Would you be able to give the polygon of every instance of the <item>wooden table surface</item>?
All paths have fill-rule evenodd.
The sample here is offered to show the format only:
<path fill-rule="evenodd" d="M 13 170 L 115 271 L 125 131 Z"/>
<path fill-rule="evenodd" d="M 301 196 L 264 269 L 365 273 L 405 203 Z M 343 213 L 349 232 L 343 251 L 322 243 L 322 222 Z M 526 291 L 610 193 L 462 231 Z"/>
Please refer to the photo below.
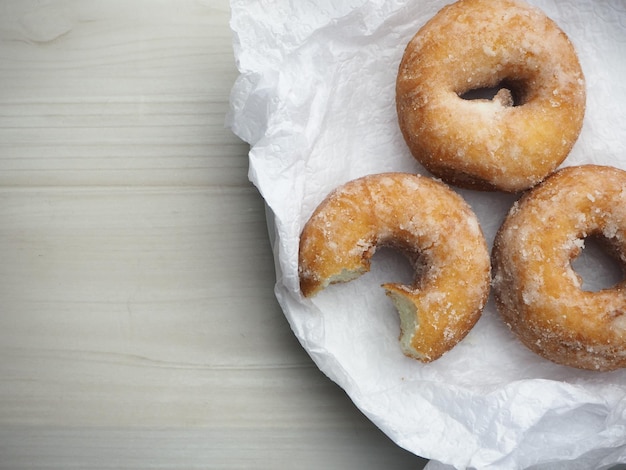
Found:
<path fill-rule="evenodd" d="M 230 90 L 237 75 L 232 51 L 228 0 L 1 0 L 0 5 L 0 469 L 132 468 L 137 469 L 245 468 L 420 469 L 425 461 L 397 447 L 357 410 L 341 389 L 319 372 L 294 337 L 273 295 L 274 272 L 261 197 L 247 179 L 247 147 L 224 126 Z"/>

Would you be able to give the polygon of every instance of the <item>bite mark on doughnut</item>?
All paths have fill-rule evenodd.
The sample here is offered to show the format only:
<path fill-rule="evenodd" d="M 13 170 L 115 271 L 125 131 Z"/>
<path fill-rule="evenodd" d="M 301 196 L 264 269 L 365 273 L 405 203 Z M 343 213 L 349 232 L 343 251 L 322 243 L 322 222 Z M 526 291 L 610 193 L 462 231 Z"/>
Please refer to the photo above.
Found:
<path fill-rule="evenodd" d="M 399 173 L 385 173 L 365 177 L 349 182 L 332 192 L 316 209 L 302 231 L 300 242 L 299 263 L 300 288 L 304 297 L 312 297 L 331 283 L 350 281 L 369 271 L 371 258 L 378 247 L 385 246 L 402 252 L 409 260 L 415 272 L 412 284 L 387 283 L 382 286 L 400 315 L 400 346 L 405 355 L 427 363 L 437 359 L 464 338 L 480 317 L 490 289 L 490 261 L 485 240 L 476 216 L 462 198 L 441 182 L 418 175 Z"/>
<path fill-rule="evenodd" d="M 391 299 L 395 307 L 399 314 L 400 322 L 400 343 L 403 353 L 408 356 L 416 356 L 416 352 L 411 345 L 415 332 L 419 327 L 419 314 L 414 303 L 410 298 L 404 295 L 390 287 L 386 287 L 386 293 Z M 417 354 L 417 359 L 428 362 L 429 358 L 422 354 Z"/>

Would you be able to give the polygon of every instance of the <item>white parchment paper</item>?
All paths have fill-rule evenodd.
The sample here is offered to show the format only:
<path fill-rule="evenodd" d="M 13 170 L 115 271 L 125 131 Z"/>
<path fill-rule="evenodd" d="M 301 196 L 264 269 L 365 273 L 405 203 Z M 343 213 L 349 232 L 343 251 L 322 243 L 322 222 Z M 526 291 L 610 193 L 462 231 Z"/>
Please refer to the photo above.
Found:
<path fill-rule="evenodd" d="M 267 203 L 277 269 L 276 295 L 294 332 L 320 369 L 346 391 L 358 408 L 400 446 L 432 460 L 427 468 L 490 469 L 534 468 L 601 469 L 626 460 L 626 371 L 595 373 L 555 365 L 526 350 L 501 322 L 490 300 L 480 321 L 463 342 L 436 362 L 425 365 L 403 356 L 398 345 L 399 319 L 380 283 L 408 279 L 411 274 L 399 255 L 383 250 L 375 255 L 372 271 L 351 283 L 331 286 L 312 300 L 304 300 L 299 293 L 297 268 L 299 232 L 314 209 L 333 188 L 359 176 L 387 171 L 425 172 L 409 153 L 397 125 L 394 90 L 397 68 L 406 44 L 420 26 L 448 2 L 433 0 L 273 0 L 231 0 L 234 53 L 240 73 L 232 91 L 228 126 L 251 145 L 249 175 Z M 564 166 L 591 162 L 626 168 L 626 3 L 622 0 L 533 0 L 564 29 L 577 48 L 587 83 L 587 109 L 582 134 Z M 510 195 L 459 190 L 477 213 L 489 244 L 515 197 Z M 591 284 L 597 268 L 590 260 Z"/>

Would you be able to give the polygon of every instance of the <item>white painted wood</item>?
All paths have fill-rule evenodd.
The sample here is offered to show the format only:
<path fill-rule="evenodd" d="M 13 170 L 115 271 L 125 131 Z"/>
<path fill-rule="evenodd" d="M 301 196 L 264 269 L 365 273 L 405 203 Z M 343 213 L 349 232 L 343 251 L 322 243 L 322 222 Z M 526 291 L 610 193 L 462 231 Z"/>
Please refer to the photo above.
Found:
<path fill-rule="evenodd" d="M 0 469 L 127 468 L 131 469 L 272 468 L 421 468 L 424 461 L 397 447 L 356 409 L 343 392 L 318 371 L 292 334 L 273 296 L 274 273 L 261 198 L 247 180 L 247 147 L 223 127 L 230 89 L 237 74 L 232 53 L 227 0 L 3 0 L 0 4 Z"/>

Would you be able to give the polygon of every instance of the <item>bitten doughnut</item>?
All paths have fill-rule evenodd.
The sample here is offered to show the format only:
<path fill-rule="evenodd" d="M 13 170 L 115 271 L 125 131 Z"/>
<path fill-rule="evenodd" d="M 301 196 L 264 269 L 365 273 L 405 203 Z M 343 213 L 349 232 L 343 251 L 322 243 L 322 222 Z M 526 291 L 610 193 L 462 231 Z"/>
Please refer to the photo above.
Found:
<path fill-rule="evenodd" d="M 378 246 L 389 246 L 403 252 L 415 267 L 416 275 L 412 285 L 390 283 L 382 285 L 400 314 L 400 344 L 405 355 L 427 363 L 437 359 L 463 339 L 480 317 L 490 289 L 490 261 L 487 246 L 476 216 L 464 200 L 444 184 L 427 177 L 401 173 L 386 173 L 368 176 L 349 182 L 333 192 L 318 206 L 302 231 L 299 248 L 299 270 L 301 291 L 305 297 L 311 297 L 332 283 L 349 281 L 370 270 L 370 259 Z"/>
<path fill-rule="evenodd" d="M 512 208 L 496 236 L 493 253 L 494 275 L 493 286 L 498 310 L 505 321 L 527 347 L 536 353 L 554 362 L 583 369 L 608 370 L 626 367 L 626 281 L 622 281 L 612 287 L 595 292 L 582 290 L 582 280 L 572 267 L 571 261 L 579 255 L 587 237 L 595 237 L 605 242 L 622 266 L 626 265 L 626 172 L 612 167 L 586 165 L 560 170 L 523 196 Z"/>
<path fill-rule="evenodd" d="M 517 192 L 535 185 L 556 169 L 569 153 L 581 130 L 585 106 L 585 90 L 584 77 L 574 48 L 563 31 L 541 11 L 524 3 L 511 0 L 461 0 L 442 9 L 420 29 L 407 45 L 399 67 L 396 84 L 396 105 L 400 128 L 412 154 L 427 170 L 451 184 L 472 189 Z M 464 98 L 470 92 L 501 89 L 494 99 L 473 100 Z"/>

